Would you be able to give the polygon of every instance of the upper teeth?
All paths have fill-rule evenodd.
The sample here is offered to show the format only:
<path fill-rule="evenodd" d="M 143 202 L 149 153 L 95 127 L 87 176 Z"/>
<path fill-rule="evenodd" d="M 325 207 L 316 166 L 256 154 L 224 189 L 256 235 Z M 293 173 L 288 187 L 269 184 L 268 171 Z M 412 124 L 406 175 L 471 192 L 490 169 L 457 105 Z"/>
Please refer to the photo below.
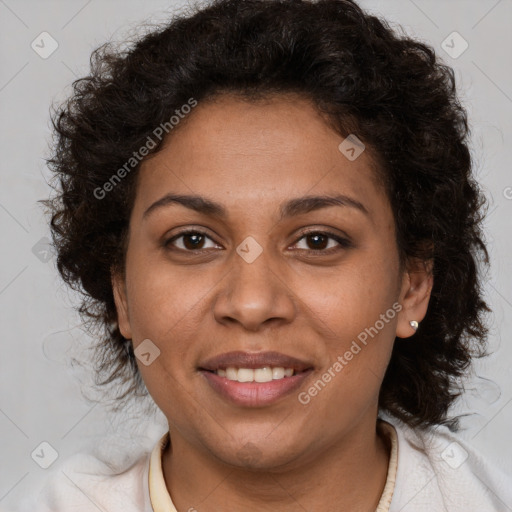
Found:
<path fill-rule="evenodd" d="M 286 377 L 290 377 L 294 374 L 294 370 L 291 368 L 277 367 L 266 367 L 255 369 L 228 367 L 226 370 L 222 369 L 218 369 L 215 373 L 221 377 L 225 377 L 229 380 L 241 382 L 268 382 Z"/>

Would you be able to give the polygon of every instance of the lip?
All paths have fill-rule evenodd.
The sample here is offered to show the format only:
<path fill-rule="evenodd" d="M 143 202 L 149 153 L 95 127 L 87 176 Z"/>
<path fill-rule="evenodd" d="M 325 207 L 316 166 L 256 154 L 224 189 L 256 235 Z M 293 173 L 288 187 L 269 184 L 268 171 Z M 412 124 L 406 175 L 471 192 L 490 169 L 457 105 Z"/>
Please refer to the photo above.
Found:
<path fill-rule="evenodd" d="M 259 407 L 271 404 L 298 389 L 312 372 L 314 368 L 313 364 L 295 357 L 273 351 L 261 352 L 232 351 L 218 355 L 201 362 L 198 366 L 198 370 L 204 377 L 211 388 L 222 397 L 235 405 L 249 407 Z M 265 367 L 278 367 L 291 368 L 297 373 L 293 376 L 262 383 L 233 381 L 213 373 L 219 369 L 225 370 L 229 367 L 254 369 Z"/>
<path fill-rule="evenodd" d="M 213 371 L 230 367 L 254 369 L 264 367 L 278 367 L 291 368 L 298 372 L 302 372 L 306 370 L 313 369 L 313 364 L 294 357 L 277 352 L 272 351 L 262 352 L 253 352 L 233 351 L 215 356 L 202 362 L 198 366 L 198 370 L 204 370 Z"/>
<path fill-rule="evenodd" d="M 313 368 L 309 368 L 295 375 L 278 379 L 263 383 L 251 382 L 243 382 L 233 381 L 218 375 L 209 370 L 201 369 L 199 370 L 206 380 L 212 389 L 225 399 L 237 406 L 252 407 L 262 407 L 273 403 L 297 390 L 304 382 L 313 371 Z"/>

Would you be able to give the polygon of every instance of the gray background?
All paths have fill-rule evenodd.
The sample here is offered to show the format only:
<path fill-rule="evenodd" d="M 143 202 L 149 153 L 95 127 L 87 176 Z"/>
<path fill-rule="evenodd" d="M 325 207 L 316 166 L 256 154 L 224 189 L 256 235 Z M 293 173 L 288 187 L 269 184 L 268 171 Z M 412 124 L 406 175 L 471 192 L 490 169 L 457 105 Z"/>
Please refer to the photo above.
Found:
<path fill-rule="evenodd" d="M 94 446 L 108 457 L 148 449 L 165 430 L 165 418 L 158 412 L 154 420 L 130 410 L 128 419 L 108 414 L 104 406 L 88 403 L 80 393 L 90 377 L 86 365 L 69 365 L 70 356 L 86 359 L 88 338 L 80 331 L 80 320 L 72 307 L 75 297 L 60 281 L 45 241 L 50 234 L 38 200 L 50 195 L 44 159 L 50 135 L 48 115 L 50 103 L 61 100 L 69 93 L 72 80 L 87 73 L 90 52 L 107 39 L 123 40 L 142 22 L 165 20 L 174 9 L 185 2 L 108 0 L 46 1 L 0 0 L 0 140 L 1 147 L 0 172 L 0 321 L 2 337 L 0 364 L 0 509 L 13 507 L 34 490 L 44 476 L 58 464 L 43 470 L 30 455 L 41 452 L 40 443 L 47 442 L 56 450 L 59 462 L 76 451 Z M 512 30 L 512 0 L 361 0 L 361 6 L 403 26 L 406 32 L 434 46 L 443 60 L 455 69 L 461 98 L 470 113 L 475 171 L 491 204 L 485 226 L 493 264 L 485 286 L 486 298 L 492 307 L 490 347 L 494 355 L 475 364 L 476 374 L 467 383 L 468 390 L 454 411 L 476 413 L 466 418 L 461 435 L 497 465 L 512 473 L 512 450 L 508 436 L 512 422 L 512 343 L 512 261 L 511 254 L 512 200 L 512 124 Z M 59 43 L 56 51 L 44 60 L 30 45 L 45 30 Z M 456 30 L 470 46 L 456 59 L 445 52 L 442 42 Z M 461 52 L 463 41 L 452 36 L 447 40 L 453 52 Z M 47 38 L 44 49 L 51 48 Z"/>

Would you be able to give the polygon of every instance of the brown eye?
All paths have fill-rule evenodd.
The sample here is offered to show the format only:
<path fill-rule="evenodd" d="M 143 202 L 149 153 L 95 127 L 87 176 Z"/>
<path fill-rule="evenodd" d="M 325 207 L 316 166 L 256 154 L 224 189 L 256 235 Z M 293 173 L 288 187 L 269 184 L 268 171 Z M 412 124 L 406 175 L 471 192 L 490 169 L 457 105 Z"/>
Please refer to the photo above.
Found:
<path fill-rule="evenodd" d="M 164 243 L 165 247 L 170 248 L 169 246 L 174 246 L 174 248 L 185 251 L 193 251 L 207 249 L 216 247 L 216 245 L 211 238 L 206 235 L 206 234 L 199 231 L 190 231 L 186 232 L 183 232 L 173 237 Z M 209 247 L 205 246 L 208 240 L 213 243 Z"/>
<path fill-rule="evenodd" d="M 305 234 L 298 240 L 297 244 L 304 241 L 305 247 L 299 247 L 299 249 L 312 252 L 322 252 L 329 253 L 343 248 L 347 248 L 352 246 L 351 242 L 348 240 L 332 233 L 324 232 L 310 232 Z"/>
<path fill-rule="evenodd" d="M 328 245 L 329 237 L 322 234 L 310 234 L 305 237 L 308 247 L 313 250 L 318 249 L 325 249 Z"/>
<path fill-rule="evenodd" d="M 183 235 L 183 245 L 188 249 L 193 250 L 202 248 L 203 243 L 204 245 L 205 238 L 203 235 L 197 234 L 186 234 L 188 235 Z"/>

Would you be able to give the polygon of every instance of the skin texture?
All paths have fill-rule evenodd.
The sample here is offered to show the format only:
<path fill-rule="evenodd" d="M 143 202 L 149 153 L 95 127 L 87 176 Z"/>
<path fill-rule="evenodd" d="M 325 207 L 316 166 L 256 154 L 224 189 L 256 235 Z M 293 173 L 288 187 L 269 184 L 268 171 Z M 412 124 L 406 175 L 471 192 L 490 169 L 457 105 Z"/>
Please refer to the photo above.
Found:
<path fill-rule="evenodd" d="M 385 483 L 390 450 L 376 431 L 379 390 L 396 336 L 406 338 L 415 334 L 408 321 L 421 321 L 426 313 L 432 285 L 431 269 L 418 263 L 400 271 L 392 211 L 382 186 L 376 181 L 368 149 L 351 162 L 337 149 L 342 139 L 305 99 L 276 96 L 264 102 L 249 102 L 223 95 L 212 102 L 200 103 L 159 152 L 141 165 L 130 223 L 125 275 L 113 274 L 113 285 L 121 332 L 135 347 L 149 338 L 162 352 L 149 366 L 137 363 L 150 394 L 168 419 L 172 447 L 163 453 L 163 473 L 177 511 L 276 510 L 374 511 Z M 296 391 L 267 406 L 252 408 L 232 405 L 213 391 L 197 368 L 201 361 L 227 351 L 277 351 L 309 362 L 316 368 L 298 392 L 306 390 L 346 352 L 360 333 L 376 322 L 396 302 L 403 308 L 306 406 L 298 402 Z M 362 203 L 369 214 L 349 206 L 331 206 L 279 220 L 279 209 L 285 201 L 303 196 L 344 194 Z M 226 218 L 203 214 L 173 203 L 142 217 L 147 208 L 167 193 L 201 195 L 222 204 L 228 213 Z M 254 262 L 248 264 L 235 250 L 250 235 L 264 250 Z M 190 237 L 178 238 L 165 247 L 165 242 L 188 227 L 203 231 L 207 236 L 195 255 Z M 342 247 L 332 238 L 313 240 L 303 232 L 329 232 L 351 240 L 351 247 Z M 249 446 L 253 456 L 241 458 Z"/>

